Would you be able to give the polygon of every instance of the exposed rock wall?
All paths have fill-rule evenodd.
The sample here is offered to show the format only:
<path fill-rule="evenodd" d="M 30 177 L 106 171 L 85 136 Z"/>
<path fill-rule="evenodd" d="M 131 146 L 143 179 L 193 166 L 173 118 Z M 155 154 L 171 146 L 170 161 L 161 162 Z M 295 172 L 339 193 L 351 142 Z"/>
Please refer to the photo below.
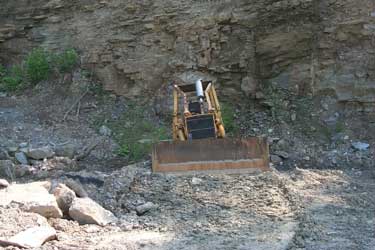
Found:
<path fill-rule="evenodd" d="M 152 93 L 173 79 L 192 80 L 200 76 L 216 80 L 227 95 L 239 95 L 243 93 L 249 96 L 254 96 L 260 85 L 270 81 L 289 88 L 301 94 L 317 93 L 324 92 L 336 95 L 340 101 L 358 101 L 368 103 L 375 102 L 375 2 L 371 0 L 227 0 L 85 0 L 81 1 L 65 0 L 0 0 L 0 62 L 6 64 L 18 61 L 33 47 L 40 46 L 56 50 L 69 47 L 77 48 L 83 56 L 83 64 L 93 69 L 104 84 L 105 88 L 127 96 L 135 96 Z"/>

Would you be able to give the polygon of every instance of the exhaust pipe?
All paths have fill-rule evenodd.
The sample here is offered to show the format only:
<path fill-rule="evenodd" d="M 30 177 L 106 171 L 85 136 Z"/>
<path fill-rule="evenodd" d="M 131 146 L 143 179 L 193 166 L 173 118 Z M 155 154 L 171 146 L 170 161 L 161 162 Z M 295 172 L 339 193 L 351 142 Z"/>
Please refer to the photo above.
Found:
<path fill-rule="evenodd" d="M 200 98 L 204 98 L 204 93 L 203 89 L 202 80 L 200 79 L 198 80 L 197 80 L 195 85 L 197 96 Z"/>

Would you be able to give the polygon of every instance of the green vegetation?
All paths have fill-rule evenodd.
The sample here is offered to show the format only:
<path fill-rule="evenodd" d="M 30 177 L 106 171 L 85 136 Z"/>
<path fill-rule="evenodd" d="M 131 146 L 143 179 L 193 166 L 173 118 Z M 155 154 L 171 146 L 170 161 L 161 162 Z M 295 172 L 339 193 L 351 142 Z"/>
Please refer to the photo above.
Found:
<path fill-rule="evenodd" d="M 129 159 L 129 161 L 134 162 L 138 161 L 146 157 L 151 151 L 151 145 L 159 141 L 167 139 L 168 135 L 166 127 L 162 125 L 158 126 L 155 126 L 151 119 L 145 113 L 146 108 L 142 106 L 138 106 L 133 104 L 128 107 L 126 112 L 117 120 L 108 122 L 109 127 L 113 130 L 115 140 L 119 143 L 120 147 L 118 154 Z"/>
<path fill-rule="evenodd" d="M 24 63 L 26 75 L 30 83 L 34 85 L 41 81 L 46 80 L 47 80 L 51 72 L 50 62 L 49 61 L 49 56 L 44 50 L 40 49 L 34 49 L 27 57 Z"/>
<path fill-rule="evenodd" d="M 24 80 L 24 73 L 23 69 L 19 66 L 14 66 L 7 70 L 3 67 L 1 67 L 0 71 L 0 90 L 3 90 L 11 92 L 16 91 L 22 89 L 25 83 Z"/>
<path fill-rule="evenodd" d="M 277 87 L 272 84 L 267 84 L 264 88 L 263 90 L 267 100 L 262 103 L 264 104 L 270 108 L 272 118 L 276 121 L 279 121 L 285 119 L 285 117 L 289 112 L 290 111 L 285 109 L 284 101 L 288 99 L 287 92 L 282 89 Z"/>
<path fill-rule="evenodd" d="M 40 48 L 38 48 L 31 51 L 20 65 L 14 65 L 7 69 L 4 66 L 0 65 L 0 90 L 5 91 L 13 92 L 21 90 L 29 86 L 35 85 L 44 80 L 48 80 L 52 73 L 56 71 L 63 73 L 71 72 L 78 64 L 79 57 L 76 51 L 72 49 L 67 50 L 59 54 L 50 53 Z"/>
<path fill-rule="evenodd" d="M 79 56 L 75 50 L 73 49 L 68 49 L 62 53 L 54 55 L 52 57 L 54 64 L 61 74 L 62 73 L 66 73 L 72 71 L 77 65 L 78 64 Z"/>
<path fill-rule="evenodd" d="M 228 103 L 222 102 L 221 105 L 222 117 L 225 129 L 227 134 L 231 136 L 236 135 L 239 133 L 239 128 L 235 120 L 235 109 L 232 105 Z"/>

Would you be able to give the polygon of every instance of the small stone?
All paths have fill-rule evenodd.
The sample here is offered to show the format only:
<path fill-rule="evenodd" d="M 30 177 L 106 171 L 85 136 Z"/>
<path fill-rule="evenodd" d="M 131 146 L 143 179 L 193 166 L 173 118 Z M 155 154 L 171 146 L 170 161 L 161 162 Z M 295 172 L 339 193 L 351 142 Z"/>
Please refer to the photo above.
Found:
<path fill-rule="evenodd" d="M 284 149 L 288 148 L 288 143 L 285 139 L 281 139 L 276 143 L 278 144 L 276 144 L 279 149 Z"/>
<path fill-rule="evenodd" d="M 305 159 L 303 160 L 310 161 L 310 157 L 308 156 L 306 156 L 302 158 Z"/>
<path fill-rule="evenodd" d="M 282 161 L 281 157 L 280 157 L 277 155 L 271 155 L 270 158 L 271 162 L 277 165 L 281 163 L 282 163 Z"/>
<path fill-rule="evenodd" d="M 283 151 L 276 151 L 274 154 L 279 156 L 284 159 L 288 159 L 289 158 L 289 154 L 287 152 Z"/>
<path fill-rule="evenodd" d="M 52 149 L 48 147 L 43 147 L 41 148 L 29 149 L 26 154 L 27 154 L 27 156 L 33 159 L 37 160 L 41 160 L 51 158 L 54 156 L 54 153 Z"/>
<path fill-rule="evenodd" d="M 56 233 L 55 229 L 49 226 L 38 226 L 40 227 L 35 227 L 29 228 L 25 230 L 6 240 L 4 240 L 0 239 L 0 245 L 5 246 L 13 246 L 23 248 L 36 248 L 41 246 L 46 242 L 50 240 L 52 240 L 56 238 Z"/>
<path fill-rule="evenodd" d="M 11 146 L 7 148 L 9 154 L 10 153 L 11 155 L 15 155 L 13 154 L 16 153 L 18 150 L 18 148 L 19 147 Z"/>
<path fill-rule="evenodd" d="M 137 215 L 142 215 L 156 208 L 157 207 L 154 203 L 150 202 L 148 202 L 146 203 L 136 207 L 136 209 L 135 209 L 137 213 Z"/>
<path fill-rule="evenodd" d="M 138 141 L 140 144 L 149 144 L 153 142 L 153 140 L 151 139 L 142 139 Z"/>
<path fill-rule="evenodd" d="M 361 151 L 366 150 L 368 149 L 370 145 L 368 143 L 358 142 L 354 142 L 353 144 L 352 142 L 352 147 L 357 150 Z"/>
<path fill-rule="evenodd" d="M 63 212 L 64 213 L 68 213 L 71 206 L 73 202 L 76 197 L 75 193 L 65 185 L 64 184 L 60 184 L 54 189 L 53 193 L 55 197 L 59 207 Z"/>
<path fill-rule="evenodd" d="M 0 189 L 5 188 L 9 186 L 9 182 L 8 181 L 4 179 L 0 179 Z"/>
<path fill-rule="evenodd" d="M 28 164 L 28 160 L 26 154 L 23 152 L 17 152 L 15 155 L 15 159 L 16 159 L 18 163 L 26 165 Z"/>
<path fill-rule="evenodd" d="M 0 149 L 0 160 L 8 160 L 9 159 L 9 155 L 7 151 Z"/>
<path fill-rule="evenodd" d="M 83 224 L 97 224 L 101 226 L 104 226 L 108 224 L 116 221 L 116 217 L 109 211 L 105 209 L 98 204 L 94 201 L 89 198 L 76 198 L 73 202 L 69 210 L 69 216 L 78 222 L 78 223 Z"/>
<path fill-rule="evenodd" d="M 348 140 L 349 138 L 348 134 L 347 136 L 346 134 L 343 138 L 344 140 Z"/>
<path fill-rule="evenodd" d="M 101 135 L 106 136 L 110 136 L 112 133 L 111 129 L 104 125 L 100 127 L 99 132 Z"/>
<path fill-rule="evenodd" d="M 292 121 L 295 121 L 296 119 L 296 113 L 292 113 L 291 118 Z"/>
<path fill-rule="evenodd" d="M 23 142 L 19 144 L 19 148 L 25 148 L 29 145 L 28 144 L 27 142 Z"/>
<path fill-rule="evenodd" d="M 191 181 L 192 185 L 198 185 L 202 183 L 204 181 L 202 179 L 195 177 L 193 177 Z"/>
<path fill-rule="evenodd" d="M 68 145 L 59 146 L 55 148 L 55 152 L 56 156 L 65 157 L 72 159 L 73 159 L 76 153 L 76 149 L 75 145 L 71 144 L 66 144 Z"/>

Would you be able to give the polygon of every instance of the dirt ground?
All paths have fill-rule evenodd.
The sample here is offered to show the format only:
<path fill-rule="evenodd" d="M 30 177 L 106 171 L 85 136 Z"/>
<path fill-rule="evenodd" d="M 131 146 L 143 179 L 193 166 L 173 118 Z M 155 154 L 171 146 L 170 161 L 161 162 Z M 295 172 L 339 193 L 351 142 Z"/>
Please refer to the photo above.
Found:
<path fill-rule="evenodd" d="M 15 97 L 0 97 L 0 144 L 5 147 L 25 142 L 37 146 L 54 145 L 72 143 L 80 150 L 95 142 L 99 145 L 74 169 L 66 169 L 52 170 L 42 175 L 27 176 L 15 181 L 25 182 L 37 179 L 60 179 L 67 175 L 80 181 L 91 197 L 117 216 L 118 222 L 110 226 L 80 225 L 73 221 L 64 219 L 51 219 L 47 222 L 57 230 L 57 240 L 51 241 L 40 248 L 48 250 L 57 249 L 239 249 L 248 250 L 277 249 L 290 250 L 301 249 L 322 250 L 327 249 L 368 250 L 375 249 L 375 169 L 354 165 L 350 168 L 320 169 L 313 168 L 274 169 L 270 172 L 254 175 L 247 174 L 235 175 L 215 174 L 181 176 L 152 174 L 149 161 L 129 166 L 114 154 L 116 143 L 107 137 L 101 136 L 92 125 L 91 118 L 114 107 L 104 106 L 99 107 L 95 98 L 91 94 L 84 98 L 79 112 L 75 111 L 64 120 L 64 115 L 77 97 L 53 94 L 57 98 L 48 98 L 51 93 L 45 92 L 37 95 L 28 94 Z M 0 208 L 0 236 L 9 236 L 22 229 L 27 225 L 48 223 L 35 215 L 21 212 L 16 205 Z M 134 208 L 146 202 L 152 202 L 155 207 L 143 215 L 137 215 Z M 119 104 L 115 109 L 122 112 Z"/>

